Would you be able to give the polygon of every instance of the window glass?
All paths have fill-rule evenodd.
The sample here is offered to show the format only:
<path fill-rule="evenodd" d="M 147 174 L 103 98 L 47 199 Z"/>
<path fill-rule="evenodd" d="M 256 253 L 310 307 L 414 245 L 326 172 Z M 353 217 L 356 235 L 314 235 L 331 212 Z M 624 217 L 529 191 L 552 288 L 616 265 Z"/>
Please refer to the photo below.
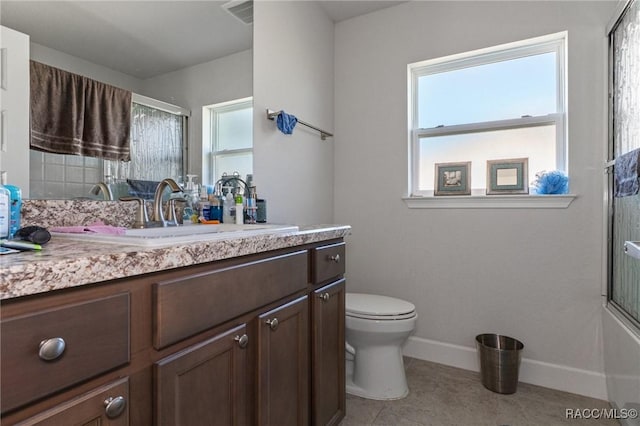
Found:
<path fill-rule="evenodd" d="M 205 146 L 205 154 L 202 158 L 209 164 L 203 165 L 203 181 L 214 183 L 225 173 L 230 176 L 237 172 L 242 179 L 253 173 L 253 106 L 251 97 L 203 107 L 203 140 L 209 141 Z"/>
<path fill-rule="evenodd" d="M 548 125 L 475 133 L 468 133 L 420 138 L 419 147 L 420 168 L 419 185 L 419 190 L 427 191 L 434 188 L 434 171 L 435 163 L 471 161 L 471 186 L 475 189 L 481 189 L 486 188 L 486 160 L 517 158 L 528 158 L 530 171 L 555 170 L 556 125 Z M 529 181 L 535 176 L 531 175 Z"/>
<path fill-rule="evenodd" d="M 528 162 L 527 175 L 522 177 L 526 183 L 532 182 L 539 171 L 566 170 L 566 163 L 565 66 L 566 32 L 536 38 L 430 60 L 409 64 L 410 128 L 410 196 L 434 196 L 434 181 L 435 165 L 441 163 L 460 163 L 471 162 L 471 195 L 486 195 L 487 162 L 525 158 Z"/>
<path fill-rule="evenodd" d="M 252 147 L 252 126 L 247 124 L 252 122 L 252 108 L 248 107 L 243 109 L 235 110 L 221 111 L 217 113 L 217 151 L 250 148 Z"/>
<path fill-rule="evenodd" d="M 216 175 L 216 180 L 219 179 L 224 172 L 229 176 L 233 175 L 234 172 L 238 172 L 241 178 L 244 179 L 248 174 L 252 174 L 253 167 L 253 156 L 252 151 L 232 154 L 220 155 L 215 156 L 215 162 L 214 169 L 219 172 Z"/>
<path fill-rule="evenodd" d="M 554 51 L 515 59 L 474 66 L 422 76 L 418 78 L 418 94 L 419 118 L 418 127 L 425 128 L 517 118 L 527 115 L 534 116 L 543 115 L 556 112 L 557 96 L 556 55 Z"/>

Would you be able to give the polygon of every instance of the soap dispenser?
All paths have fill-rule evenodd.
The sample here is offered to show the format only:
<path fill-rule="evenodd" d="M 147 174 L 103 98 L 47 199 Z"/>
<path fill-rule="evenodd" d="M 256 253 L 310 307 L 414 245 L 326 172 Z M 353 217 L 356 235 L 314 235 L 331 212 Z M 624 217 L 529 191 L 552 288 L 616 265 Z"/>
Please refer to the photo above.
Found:
<path fill-rule="evenodd" d="M 223 212 L 224 200 L 222 196 L 222 191 L 221 182 L 215 185 L 215 190 L 213 194 L 209 194 L 210 210 L 210 220 L 217 220 L 222 223 L 223 217 Z"/>
<path fill-rule="evenodd" d="M 187 174 L 187 180 L 184 191 L 184 195 L 186 199 L 186 205 L 183 212 L 183 224 L 197 223 L 198 211 L 197 207 L 198 207 L 199 196 L 196 183 L 195 184 L 194 179 L 198 175 Z"/>

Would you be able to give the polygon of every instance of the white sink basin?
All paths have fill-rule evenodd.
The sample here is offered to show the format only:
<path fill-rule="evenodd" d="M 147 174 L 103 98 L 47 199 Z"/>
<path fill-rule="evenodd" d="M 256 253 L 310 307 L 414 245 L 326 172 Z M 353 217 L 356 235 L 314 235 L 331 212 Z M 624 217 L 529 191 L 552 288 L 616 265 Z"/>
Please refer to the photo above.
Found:
<path fill-rule="evenodd" d="M 52 237 L 86 241 L 143 246 L 147 247 L 172 245 L 180 243 L 185 243 L 242 238 L 256 235 L 290 233 L 299 231 L 298 226 L 266 224 L 244 225 L 228 224 L 210 225 L 196 224 L 192 225 L 174 227 L 135 229 L 127 229 L 124 235 L 115 235 L 91 233 L 82 234 L 76 233 L 62 233 L 52 232 Z"/>

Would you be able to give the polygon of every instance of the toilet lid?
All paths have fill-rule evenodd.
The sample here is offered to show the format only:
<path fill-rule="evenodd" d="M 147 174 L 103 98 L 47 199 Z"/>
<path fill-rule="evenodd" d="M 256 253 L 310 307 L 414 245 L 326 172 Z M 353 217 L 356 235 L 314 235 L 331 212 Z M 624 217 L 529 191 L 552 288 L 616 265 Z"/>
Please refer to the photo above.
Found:
<path fill-rule="evenodd" d="M 405 319 L 415 316 L 415 305 L 409 302 L 399 299 L 391 297 L 378 295 L 355 293 L 347 293 L 345 302 L 346 314 L 349 316 L 371 319 Z"/>

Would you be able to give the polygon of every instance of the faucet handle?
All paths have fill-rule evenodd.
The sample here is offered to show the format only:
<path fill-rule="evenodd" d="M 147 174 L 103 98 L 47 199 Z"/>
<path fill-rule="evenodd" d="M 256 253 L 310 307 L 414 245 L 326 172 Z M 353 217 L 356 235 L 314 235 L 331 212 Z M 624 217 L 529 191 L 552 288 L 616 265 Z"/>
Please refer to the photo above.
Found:
<path fill-rule="evenodd" d="M 177 226 L 183 222 L 179 219 L 176 213 L 176 202 L 187 202 L 186 198 L 182 197 L 175 197 L 169 199 L 167 206 L 167 211 L 165 215 L 165 219 L 168 226 Z"/>
<path fill-rule="evenodd" d="M 136 213 L 134 222 L 132 226 L 134 228 L 144 228 L 148 226 L 149 221 L 144 199 L 137 197 L 125 196 L 118 199 L 125 202 L 133 201 L 138 202 L 138 208 Z"/>

